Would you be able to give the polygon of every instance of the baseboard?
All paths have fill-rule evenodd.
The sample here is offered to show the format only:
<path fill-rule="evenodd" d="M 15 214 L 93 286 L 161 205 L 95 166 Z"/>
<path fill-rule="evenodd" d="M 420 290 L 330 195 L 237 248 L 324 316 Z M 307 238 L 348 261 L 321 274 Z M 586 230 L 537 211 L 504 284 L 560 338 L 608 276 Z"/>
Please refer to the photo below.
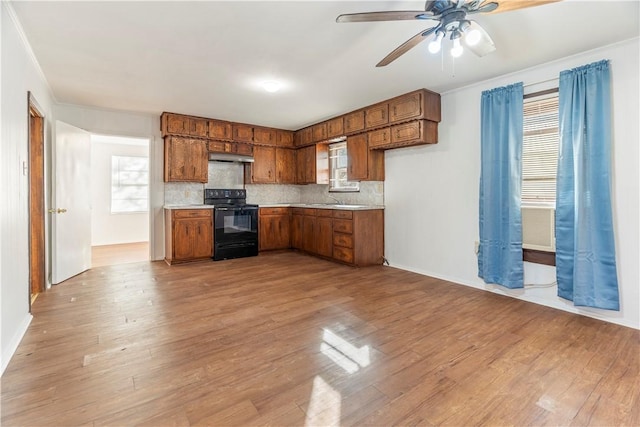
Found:
<path fill-rule="evenodd" d="M 7 348 L 2 349 L 0 364 L 0 377 L 3 374 L 11 359 L 15 353 L 31 322 L 34 317 L 28 312 L 27 315 L 23 320 L 18 329 L 8 344 Z"/>

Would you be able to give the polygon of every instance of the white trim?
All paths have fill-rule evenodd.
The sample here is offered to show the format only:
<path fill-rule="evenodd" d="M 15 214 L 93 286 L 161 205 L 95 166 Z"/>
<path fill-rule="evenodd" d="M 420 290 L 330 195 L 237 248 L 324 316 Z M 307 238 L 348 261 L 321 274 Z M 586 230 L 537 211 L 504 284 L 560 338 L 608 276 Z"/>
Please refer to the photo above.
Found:
<path fill-rule="evenodd" d="M 10 2 L 2 0 L 2 4 L 4 5 L 7 12 L 13 23 L 25 49 L 27 55 L 33 63 L 40 77 L 45 84 L 52 99 L 53 103 L 57 103 L 57 100 L 45 75 L 30 44 L 16 13 Z"/>
<path fill-rule="evenodd" d="M 22 321 L 16 332 L 10 341 L 7 346 L 3 351 L 1 355 L 0 370 L 0 376 L 3 374 L 11 359 L 15 353 L 31 322 L 34 317 L 28 312 L 26 316 Z"/>

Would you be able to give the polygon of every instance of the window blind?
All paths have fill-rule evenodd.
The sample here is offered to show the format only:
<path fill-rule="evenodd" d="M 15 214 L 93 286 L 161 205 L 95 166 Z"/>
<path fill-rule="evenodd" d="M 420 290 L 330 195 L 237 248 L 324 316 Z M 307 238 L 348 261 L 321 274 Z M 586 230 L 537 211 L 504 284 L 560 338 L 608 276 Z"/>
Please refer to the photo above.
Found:
<path fill-rule="evenodd" d="M 548 96 L 528 99 L 524 101 L 523 114 L 523 128 L 524 138 L 523 142 L 522 171 L 523 180 L 521 197 L 523 202 L 536 203 L 555 203 L 556 193 L 556 183 L 559 141 L 558 98 L 558 93 Z"/>

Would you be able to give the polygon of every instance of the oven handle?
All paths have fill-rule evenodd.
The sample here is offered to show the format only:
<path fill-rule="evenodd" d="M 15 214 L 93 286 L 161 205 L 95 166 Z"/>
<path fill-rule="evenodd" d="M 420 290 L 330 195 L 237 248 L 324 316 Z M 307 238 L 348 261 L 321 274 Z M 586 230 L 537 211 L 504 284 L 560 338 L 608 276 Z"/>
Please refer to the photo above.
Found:
<path fill-rule="evenodd" d="M 259 207 L 216 207 L 215 210 L 220 211 L 257 211 Z"/>

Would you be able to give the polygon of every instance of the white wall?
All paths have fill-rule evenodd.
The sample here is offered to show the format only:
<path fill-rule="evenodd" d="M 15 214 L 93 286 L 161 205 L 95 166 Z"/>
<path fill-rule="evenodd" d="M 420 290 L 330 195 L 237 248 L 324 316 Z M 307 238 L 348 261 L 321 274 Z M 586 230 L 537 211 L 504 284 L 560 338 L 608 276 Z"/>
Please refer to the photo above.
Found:
<path fill-rule="evenodd" d="M 640 329 L 639 224 L 639 116 L 639 42 L 637 38 L 632 40 L 589 52 L 450 92 L 442 94 L 442 121 L 439 126 L 439 144 L 386 151 L 385 212 L 385 255 L 393 266 L 486 290 Z M 477 277 L 477 263 L 473 244 L 478 238 L 478 197 L 480 166 L 480 97 L 483 90 L 522 81 L 526 85 L 541 82 L 545 83 L 525 87 L 525 93 L 540 90 L 558 76 L 560 71 L 600 60 L 611 59 L 613 110 L 613 208 L 621 305 L 621 312 L 575 307 L 571 303 L 557 297 L 557 287 L 511 291 L 497 286 L 487 285 Z M 525 263 L 525 283 L 549 283 L 555 279 L 555 268 Z"/>
<path fill-rule="evenodd" d="M 47 84 L 25 40 L 9 5 L 4 0 L 0 6 L 0 61 L 1 65 L 0 78 L 0 106 L 0 283 L 0 372 L 3 372 L 31 320 L 29 312 L 28 221 L 28 177 L 23 173 L 22 164 L 28 160 L 28 111 L 27 92 L 30 90 L 45 115 L 45 151 L 50 146 L 52 121 L 52 96 Z"/>
<path fill-rule="evenodd" d="M 108 142 L 119 139 L 110 138 L 106 141 L 99 136 L 92 135 L 91 168 L 91 189 L 92 193 L 91 218 L 91 228 L 92 232 L 91 241 L 92 246 L 149 241 L 149 216 L 148 212 L 140 213 L 123 213 L 115 214 L 111 213 L 112 156 L 148 157 L 148 144 L 138 145 Z"/>
<path fill-rule="evenodd" d="M 164 258 L 163 206 L 164 202 L 163 159 L 163 143 L 160 130 L 160 114 L 148 114 L 101 109 L 82 106 L 63 104 L 56 104 L 54 108 L 54 114 L 57 119 L 96 134 L 145 138 L 149 139 L 150 195 L 149 205 L 151 211 L 149 227 L 150 255 L 152 260 L 160 260 Z"/>

